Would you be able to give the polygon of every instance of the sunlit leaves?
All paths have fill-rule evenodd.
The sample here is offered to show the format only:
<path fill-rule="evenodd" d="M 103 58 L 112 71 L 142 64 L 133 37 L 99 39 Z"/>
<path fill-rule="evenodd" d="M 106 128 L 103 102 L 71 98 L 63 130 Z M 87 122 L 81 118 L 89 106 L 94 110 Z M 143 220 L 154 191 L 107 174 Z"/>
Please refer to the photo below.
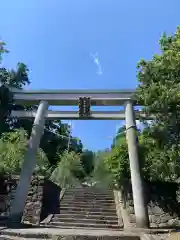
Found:
<path fill-rule="evenodd" d="M 13 104 L 13 95 L 11 91 L 8 89 L 15 88 L 22 89 L 25 85 L 30 83 L 28 76 L 28 71 L 29 71 L 26 65 L 22 63 L 18 63 L 16 69 L 7 69 L 3 67 L 0 68 L 0 134 L 4 132 L 6 132 L 13 128 L 14 119 L 10 119 L 10 114 Z M 3 53 L 8 52 L 5 48 L 5 43 L 1 41 L 0 42 L 0 61 L 1 63 Z"/>
<path fill-rule="evenodd" d="M 178 27 L 175 34 L 168 36 L 164 33 L 160 41 L 161 54 L 157 55 L 157 53 L 150 61 L 141 60 L 138 65 L 138 80 L 140 84 L 137 90 L 136 98 L 141 105 L 143 105 L 147 113 L 155 115 L 155 120 L 151 127 L 146 130 L 140 138 L 141 143 L 144 147 L 145 150 L 144 159 L 145 164 L 143 169 L 148 178 L 152 180 L 177 181 L 180 175 L 180 163 L 179 159 L 180 143 L 180 88 L 180 28 Z M 147 136 L 147 131 L 150 134 Z"/>
<path fill-rule="evenodd" d="M 51 177 L 50 178 L 51 180 L 62 188 L 65 187 L 70 187 L 75 185 L 79 183 L 78 173 L 79 173 L 83 172 L 83 168 L 81 164 L 80 155 L 75 153 L 76 152 L 70 152 L 66 151 L 61 155 L 59 155 L 59 161 L 57 164 L 57 166 L 52 173 Z"/>
<path fill-rule="evenodd" d="M 98 185 L 102 187 L 105 187 L 112 188 L 114 184 L 113 183 L 113 179 L 111 174 L 108 168 L 108 166 L 109 165 L 105 164 L 105 159 L 109 154 L 109 152 L 105 151 L 98 151 L 94 156 L 94 168 L 92 174 L 91 172 L 91 176 L 90 180 L 92 183 L 96 183 Z"/>
<path fill-rule="evenodd" d="M 6 43 L 1 40 L 0 41 L 0 64 L 2 60 L 2 56 L 4 53 L 8 53 L 8 50 L 6 48 Z"/>
<path fill-rule="evenodd" d="M 7 175 L 12 174 L 20 174 L 22 162 L 24 161 L 25 154 L 27 150 L 28 145 L 26 144 L 28 143 L 27 134 L 23 129 L 15 130 L 16 131 L 5 133 L 3 134 L 0 140 L 0 173 L 3 174 Z M 39 148 L 37 154 L 36 158 L 37 162 L 36 167 L 34 172 L 37 174 L 41 175 L 45 175 L 45 176 L 50 174 L 49 171 L 50 167 L 49 166 L 49 162 L 44 152 L 40 149 Z"/>

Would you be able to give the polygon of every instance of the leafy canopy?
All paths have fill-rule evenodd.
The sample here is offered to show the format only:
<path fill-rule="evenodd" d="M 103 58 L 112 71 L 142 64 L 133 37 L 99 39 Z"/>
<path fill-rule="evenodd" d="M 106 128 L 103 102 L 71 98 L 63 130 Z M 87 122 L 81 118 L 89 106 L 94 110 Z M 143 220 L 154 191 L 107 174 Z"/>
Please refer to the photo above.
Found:
<path fill-rule="evenodd" d="M 83 168 L 81 164 L 81 162 L 80 155 L 74 152 L 70 152 L 66 151 L 61 155 L 59 155 L 59 161 L 50 178 L 51 180 L 62 188 L 65 187 L 70 187 L 80 183 L 79 177 L 81 173 L 82 171 L 83 173 Z"/>
<path fill-rule="evenodd" d="M 168 36 L 164 33 L 160 40 L 160 54 L 155 54 L 151 60 L 140 60 L 137 66 L 137 77 L 139 84 L 136 90 L 135 96 L 137 101 L 144 109 L 148 115 L 152 115 L 156 118 L 149 124 L 146 122 L 145 128 L 141 132 L 137 132 L 139 140 L 139 155 L 142 172 L 144 179 L 152 181 L 179 181 L 180 177 L 180 96 L 180 28 L 178 28 L 175 34 Z M 109 173 L 112 177 L 114 182 L 120 186 L 125 180 L 130 178 L 128 151 L 125 137 L 122 133 L 120 136 L 116 136 L 113 142 L 111 152 L 103 159 L 102 164 L 106 165 Z M 122 132 L 122 128 L 120 128 L 118 132 Z"/>
<path fill-rule="evenodd" d="M 28 140 L 26 131 L 22 129 L 16 129 L 18 130 L 12 132 L 4 133 L 0 139 L 0 171 L 1 173 L 6 175 L 15 174 L 19 174 L 21 170 L 21 166 L 23 161 L 24 161 L 25 154 L 27 150 L 28 144 Z M 42 150 L 43 149 L 38 149 L 37 156 L 37 165 L 36 163 L 35 173 L 38 174 L 47 176 L 51 173 L 47 171 L 50 170 L 49 162 L 45 154 Z"/>

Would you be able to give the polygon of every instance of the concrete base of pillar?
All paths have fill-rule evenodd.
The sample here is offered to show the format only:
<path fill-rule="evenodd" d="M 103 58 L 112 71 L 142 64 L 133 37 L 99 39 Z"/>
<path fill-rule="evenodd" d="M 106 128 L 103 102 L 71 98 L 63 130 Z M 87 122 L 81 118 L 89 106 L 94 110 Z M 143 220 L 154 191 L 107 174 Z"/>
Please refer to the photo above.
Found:
<path fill-rule="evenodd" d="M 139 220 L 136 216 L 136 227 L 139 228 L 143 228 L 148 229 L 149 227 L 149 220 L 145 217 L 144 219 L 140 218 Z"/>
<path fill-rule="evenodd" d="M 21 220 L 23 215 L 23 213 L 19 214 L 15 214 L 10 216 L 7 221 L 7 226 L 10 228 L 15 228 L 13 229 L 17 228 L 21 228 L 19 227 L 23 224 L 21 224 Z"/>

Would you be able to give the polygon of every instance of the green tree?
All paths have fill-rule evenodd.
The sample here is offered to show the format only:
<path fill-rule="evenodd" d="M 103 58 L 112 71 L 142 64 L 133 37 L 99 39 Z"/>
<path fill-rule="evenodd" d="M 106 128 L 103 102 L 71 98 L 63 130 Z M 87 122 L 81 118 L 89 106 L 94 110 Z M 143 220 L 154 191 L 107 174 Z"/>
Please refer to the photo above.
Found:
<path fill-rule="evenodd" d="M 158 131 L 163 133 L 164 141 L 166 143 L 173 144 L 177 144 L 179 141 L 180 123 L 179 125 L 180 111 L 180 106 L 179 108 L 180 98 L 179 89 L 180 79 L 179 75 L 180 69 L 180 28 L 178 28 L 176 33 L 169 37 L 164 34 L 160 40 L 161 54 L 159 55 L 154 55 L 153 59 L 149 61 L 141 60 L 138 65 L 138 80 L 140 83 L 137 89 L 136 97 L 139 103 L 143 105 L 145 110 L 149 114 L 153 114 L 155 118 L 155 124 L 158 124 L 158 128 L 156 127 L 154 132 L 156 132 L 155 136 L 158 138 Z M 162 137 L 160 135 L 160 140 Z"/>
<path fill-rule="evenodd" d="M 113 142 L 111 148 L 116 148 L 119 144 L 120 146 L 121 142 L 124 142 L 125 136 L 126 127 L 124 126 L 123 126 L 119 128 L 116 135 L 113 139 Z"/>
<path fill-rule="evenodd" d="M 50 178 L 51 180 L 62 188 L 65 187 L 70 187 L 76 185 L 80 183 L 79 174 L 81 172 L 83 172 L 83 168 L 81 164 L 80 155 L 74 152 L 70 152 L 66 151 L 61 155 L 59 155 L 59 161 Z"/>
<path fill-rule="evenodd" d="M 28 136 L 25 130 L 21 129 L 17 129 L 16 131 L 5 133 L 3 133 L 1 138 L 0 141 L 0 170 L 1 174 L 9 175 L 10 174 L 20 174 L 22 162 L 23 162 L 25 154 L 27 150 L 28 138 L 27 139 Z M 37 162 L 35 170 L 35 173 L 40 175 L 49 176 L 50 172 L 50 167 L 49 162 L 45 154 L 42 150 L 43 149 L 38 149 L 37 156 Z"/>
<path fill-rule="evenodd" d="M 11 110 L 15 109 L 18 107 L 14 104 L 13 100 L 13 96 L 10 90 L 10 88 L 14 87 L 15 88 L 22 89 L 25 85 L 30 83 L 30 82 L 28 78 L 28 69 L 26 65 L 22 63 L 18 63 L 16 69 L 14 70 L 8 70 L 4 68 L 0 68 L 0 119 L 0 135 L 4 132 L 6 132 L 12 129 L 12 128 L 16 128 L 17 122 L 21 120 L 19 120 L 15 118 L 10 117 Z"/>
<path fill-rule="evenodd" d="M 125 137 L 122 137 L 121 135 L 120 143 L 121 144 L 119 144 L 111 150 L 110 154 L 104 159 L 104 164 L 107 165 L 108 170 L 113 180 L 113 185 L 116 186 L 120 187 L 124 185 L 130 178 L 129 158 L 128 154 L 128 150 L 127 143 Z"/>
<path fill-rule="evenodd" d="M 180 176 L 180 125 L 180 28 L 178 28 L 175 34 L 168 37 L 165 33 L 160 40 L 161 53 L 158 56 L 156 53 L 150 61 L 142 60 L 138 63 L 138 73 L 137 77 L 139 82 L 135 96 L 136 99 L 139 105 L 144 106 L 143 109 L 146 112 L 147 116 L 153 115 L 154 119 L 150 124 L 146 121 L 144 121 L 145 125 L 143 131 L 136 131 L 139 139 L 139 147 L 138 145 L 140 164 L 144 179 L 152 181 L 177 181 Z M 124 183 L 130 179 L 128 151 L 126 140 L 124 132 L 125 128 L 124 127 L 119 129 L 118 133 L 113 140 L 111 152 L 98 158 L 96 163 L 94 175 L 102 179 L 109 174 L 113 185 L 121 187 Z"/>
<path fill-rule="evenodd" d="M 106 165 L 105 159 L 109 157 L 110 152 L 105 150 L 103 151 L 99 151 L 94 154 L 94 168 L 90 176 L 89 182 L 94 182 L 98 185 L 102 187 L 106 187 L 111 188 L 113 187 L 113 178 L 109 170 L 109 167 L 107 163 Z"/>
<path fill-rule="evenodd" d="M 147 129 L 144 138 L 148 147 L 150 147 L 145 156 L 145 162 L 150 163 L 152 167 L 149 170 L 149 176 L 155 171 L 160 174 L 153 174 L 153 176 L 159 175 L 161 179 L 168 179 L 170 180 L 178 178 L 180 173 L 179 170 L 180 128 L 180 62 L 180 28 L 178 27 L 175 34 L 168 36 L 164 33 L 160 41 L 161 54 L 157 55 L 156 53 L 150 61 L 141 60 L 138 65 L 138 77 L 139 85 L 137 89 L 136 98 L 139 104 L 143 106 L 148 116 L 149 115 L 153 115 L 155 119 Z"/>
<path fill-rule="evenodd" d="M 81 163 L 83 167 L 85 175 L 88 176 L 91 174 L 94 168 L 94 154 L 93 152 L 88 150 L 84 150 L 81 155 Z"/>
<path fill-rule="evenodd" d="M 152 137 L 151 134 L 151 127 L 145 129 L 139 137 L 139 151 L 142 169 L 144 178 L 151 181 L 176 181 L 179 177 L 180 171 L 179 154 L 180 154 L 179 150 L 173 151 L 172 148 L 169 148 L 169 145 L 158 145 L 156 138 Z"/>
<path fill-rule="evenodd" d="M 0 41 L 0 64 L 2 60 L 2 56 L 4 53 L 8 53 L 8 50 L 6 48 L 6 43 L 1 40 Z"/>

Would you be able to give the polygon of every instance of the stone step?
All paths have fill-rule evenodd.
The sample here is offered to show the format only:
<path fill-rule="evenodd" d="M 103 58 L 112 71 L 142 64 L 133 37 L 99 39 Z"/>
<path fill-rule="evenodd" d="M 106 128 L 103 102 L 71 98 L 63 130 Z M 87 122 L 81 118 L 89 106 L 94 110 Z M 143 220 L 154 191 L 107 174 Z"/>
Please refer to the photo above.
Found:
<path fill-rule="evenodd" d="M 112 196 L 110 195 L 105 195 L 99 194 L 101 195 L 94 194 L 90 193 L 92 194 L 82 193 L 66 193 L 65 192 L 64 197 L 66 196 L 71 197 L 83 198 L 81 197 L 85 198 L 89 198 L 92 199 L 90 198 L 101 199 L 114 199 L 114 198 L 113 194 Z"/>
<path fill-rule="evenodd" d="M 83 195 L 64 195 L 62 199 L 72 199 L 83 200 L 90 201 L 94 199 L 94 200 L 103 201 L 113 201 L 114 199 L 113 197 L 93 196 L 94 195 L 89 196 Z"/>
<path fill-rule="evenodd" d="M 86 190 L 83 189 L 79 190 L 66 190 L 65 193 L 69 192 L 70 193 L 82 193 L 95 194 L 102 195 L 100 194 L 105 195 L 112 195 L 113 193 L 113 191 L 102 191 L 98 190 L 96 191 L 90 190 Z"/>
<path fill-rule="evenodd" d="M 80 218 L 84 218 L 88 219 L 91 218 L 104 219 L 104 218 L 109 220 L 113 219 L 116 220 L 118 219 L 116 214 L 109 214 L 105 215 L 103 212 L 102 214 L 94 212 L 88 214 L 84 213 L 85 214 L 76 212 L 70 212 L 72 213 L 62 214 L 63 213 L 59 214 L 55 214 L 54 217 L 61 218 L 68 218 L 70 217 L 79 219 Z"/>
<path fill-rule="evenodd" d="M 56 213 L 55 215 L 69 215 L 73 217 L 86 216 L 92 216 L 107 217 L 111 218 L 115 217 L 115 218 L 117 217 L 117 213 L 114 211 L 98 211 L 100 212 L 94 211 L 89 211 L 91 212 L 85 211 L 81 211 L 83 210 L 79 211 L 69 210 L 70 211 L 65 210 L 61 210 L 61 211 Z"/>
<path fill-rule="evenodd" d="M 69 216 L 69 218 L 56 217 L 56 216 L 52 218 L 51 221 L 52 222 L 57 222 L 61 223 L 62 222 L 77 223 L 82 222 L 89 224 L 89 223 L 92 224 L 90 223 L 97 224 L 102 224 L 106 225 L 107 224 L 114 225 L 118 224 L 118 223 L 117 219 L 113 220 L 115 219 L 107 220 L 109 219 L 104 219 L 90 218 L 86 219 L 88 218 L 73 218 Z"/>
<path fill-rule="evenodd" d="M 103 198 L 93 198 L 95 197 L 87 198 L 83 196 L 81 197 L 72 196 L 70 197 L 64 196 L 61 200 L 61 202 L 66 201 L 71 202 L 69 201 L 82 202 L 80 201 L 85 202 L 87 202 L 96 201 L 100 203 L 107 202 L 107 203 L 112 202 L 114 203 L 116 201 L 112 198 L 105 198 L 107 199 Z"/>
<path fill-rule="evenodd" d="M 65 194 L 79 194 L 90 195 L 105 196 L 114 196 L 114 193 L 112 192 L 102 192 L 104 193 L 100 192 L 95 192 L 89 191 L 85 191 L 81 190 L 83 191 L 65 191 Z"/>
<path fill-rule="evenodd" d="M 75 197 L 79 197 L 94 198 L 105 199 L 109 198 L 110 199 L 114 199 L 114 195 L 104 195 L 100 194 L 100 195 L 95 194 L 91 194 L 79 193 L 65 193 L 64 196 L 66 196 L 73 197 L 71 196 Z"/>
<path fill-rule="evenodd" d="M 60 213 L 62 213 L 62 211 L 66 211 L 69 212 L 73 211 L 80 212 L 90 212 L 88 213 L 95 212 L 102 212 L 109 213 L 107 212 L 116 213 L 116 209 L 114 208 L 103 208 L 97 207 L 99 208 L 95 207 L 97 208 L 89 207 L 84 207 L 83 209 L 80 207 L 75 206 L 70 208 L 68 205 L 66 206 L 61 206 L 60 209 Z"/>
<path fill-rule="evenodd" d="M 102 200 L 105 199 L 110 199 L 110 200 L 114 199 L 114 195 L 110 196 L 112 195 L 101 195 L 91 194 L 87 194 L 81 193 L 83 194 L 71 193 L 66 193 L 63 195 L 63 199 L 65 197 L 69 197 L 69 198 L 73 197 L 82 198 L 91 198 L 89 199 L 93 198 Z"/>
<path fill-rule="evenodd" d="M 72 197 L 74 196 L 68 197 L 64 196 L 61 201 L 61 202 L 65 201 L 70 202 L 68 201 L 79 202 L 85 202 L 96 201 L 100 203 L 105 203 L 103 202 L 108 203 L 115 203 L 115 200 L 111 198 L 109 199 L 97 199 L 93 197 L 90 199 L 88 199 L 84 197 Z"/>
<path fill-rule="evenodd" d="M 82 193 L 87 194 L 85 193 L 90 194 L 105 195 L 113 195 L 113 191 L 103 191 L 97 190 L 99 191 L 87 190 L 82 189 L 80 190 L 66 190 L 65 193 Z"/>
<path fill-rule="evenodd" d="M 30 237 L 27 238 L 15 236 L 1 235 L 0 236 L 0 240 L 27 240 L 25 239 L 30 240 L 35 240 L 39 239 L 40 240 L 44 240 L 48 238 L 38 238 L 40 237 L 36 238 L 38 237 L 34 238 L 28 238 Z"/>
<path fill-rule="evenodd" d="M 66 195 L 60 200 L 63 201 L 65 200 L 70 201 L 68 200 L 73 201 L 78 201 L 76 202 L 82 201 L 87 202 L 91 201 L 106 202 L 113 202 L 115 201 L 114 198 L 102 198 L 91 196 L 92 197 L 81 196 L 77 196 L 71 195 L 73 196 L 66 196 Z"/>
<path fill-rule="evenodd" d="M 84 197 L 82 198 L 93 199 L 91 198 L 97 199 L 101 199 L 99 200 L 104 199 L 114 199 L 114 196 L 106 195 L 102 195 L 88 194 L 83 194 L 85 193 L 79 194 L 75 193 L 71 194 L 70 193 L 66 193 L 65 192 L 64 197 L 68 196 L 66 197 L 75 197 L 80 198 Z"/>
<path fill-rule="evenodd" d="M 59 208 L 59 212 L 55 212 L 58 213 L 62 213 L 60 212 L 66 210 L 67 212 L 68 208 L 71 213 L 73 211 L 79 213 L 85 212 L 87 213 L 96 212 L 100 213 L 104 212 L 108 213 L 109 212 L 116 214 L 116 210 L 115 207 L 111 207 L 95 206 L 70 206 L 67 204 L 68 205 L 63 205 Z"/>
<path fill-rule="evenodd" d="M 88 192 L 90 193 L 86 192 L 65 192 L 65 195 L 73 195 L 82 196 L 82 195 L 86 196 L 90 196 L 105 197 L 112 197 L 115 195 L 113 194 L 102 194 L 98 193 L 100 194 L 96 193 L 92 193 Z"/>
<path fill-rule="evenodd" d="M 112 189 L 108 189 L 107 187 L 107 189 L 103 188 L 95 187 L 82 186 L 77 188 L 76 187 L 74 188 L 69 188 L 65 191 L 84 191 L 99 192 L 112 192 Z"/>
<path fill-rule="evenodd" d="M 96 206 L 101 207 L 99 206 L 107 207 L 105 208 L 112 207 L 112 205 L 115 209 L 115 202 L 105 202 L 101 203 L 97 201 L 91 201 L 87 202 L 79 201 L 80 202 L 76 201 L 66 201 L 64 200 L 60 202 L 60 206 L 66 205 L 73 206 Z"/>
<path fill-rule="evenodd" d="M 120 228 L 118 224 L 112 224 L 114 225 L 109 224 L 97 223 L 99 224 L 94 223 L 76 222 L 50 222 L 49 224 L 51 225 L 60 227 L 65 228 L 69 227 L 76 228 L 78 227 L 83 228 L 93 228 L 91 227 L 98 229 L 98 228 L 105 229 L 118 229 Z"/>
<path fill-rule="evenodd" d="M 5 240 L 37 240 L 37 239 L 41 240 L 45 240 L 49 239 L 54 240 L 62 240 L 60 239 L 67 240 L 139 240 L 140 238 L 136 237 L 120 236 L 122 237 L 112 236 L 80 236 L 82 235 L 78 236 L 50 236 L 47 238 L 41 238 L 34 236 L 34 238 L 25 237 L 27 238 L 21 237 L 14 237 L 10 236 L 2 235 L 2 239 L 0 236 L 0 239 Z"/>
<path fill-rule="evenodd" d="M 37 240 L 37 239 L 41 240 L 45 240 L 49 239 L 54 240 L 62 240 L 60 239 L 67 240 L 138 240 L 141 238 L 135 237 L 131 237 L 125 236 L 127 237 L 121 236 L 122 237 L 110 236 L 80 236 L 82 235 L 78 236 L 50 236 L 47 238 L 41 238 L 34 236 L 34 238 L 25 237 L 27 238 L 21 237 L 14 237 L 10 236 L 2 235 L 2 239 L 0 236 L 0 239 L 5 240 Z"/>
<path fill-rule="evenodd" d="M 105 229 L 89 227 L 88 229 L 83 229 L 80 227 L 72 228 L 74 227 L 68 226 L 65 228 L 53 226 L 49 226 L 31 229 L 1 229 L 1 236 L 4 236 L 3 240 L 4 238 L 8 239 L 9 236 L 9 240 L 27 239 L 32 240 L 38 239 L 43 240 L 41 239 L 46 239 L 61 240 L 59 239 L 68 240 L 101 240 L 119 240 L 117 239 L 126 240 L 140 240 L 139 234 L 128 231 L 125 232 L 120 229 Z"/>
<path fill-rule="evenodd" d="M 67 207 L 72 208 L 76 207 L 81 208 L 99 208 L 103 209 L 108 208 L 113 209 L 111 208 L 115 209 L 115 204 L 99 204 L 96 202 L 83 203 L 83 202 L 76 203 L 72 202 L 66 203 L 68 202 L 62 202 L 60 205 L 60 207 Z"/>
<path fill-rule="evenodd" d="M 108 205 L 94 204 L 86 204 L 80 203 L 76 205 L 72 203 L 61 203 L 60 206 L 60 208 L 68 207 L 71 208 L 81 208 L 85 209 L 83 208 L 92 209 L 97 208 L 104 209 L 104 210 L 108 208 L 109 209 L 113 209 L 117 208 L 115 206 L 115 204 Z"/>
<path fill-rule="evenodd" d="M 86 188 L 88 189 L 84 188 L 80 188 L 82 189 L 68 189 L 64 192 L 72 192 L 70 193 L 74 192 L 73 193 L 77 192 L 77 193 L 81 192 L 86 193 L 101 194 L 112 194 L 113 192 L 113 190 L 105 190 L 103 191 L 99 189 L 98 190 L 90 189 Z"/>
<path fill-rule="evenodd" d="M 0 240 L 44 240 L 53 239 L 52 236 L 48 236 L 44 237 L 45 236 L 40 236 L 37 234 L 33 234 L 35 235 L 31 237 L 30 235 L 30 237 L 25 235 L 24 237 L 23 235 L 19 236 L 14 234 L 15 235 L 11 234 L 3 234 L 1 235 L 0 236 Z"/>

